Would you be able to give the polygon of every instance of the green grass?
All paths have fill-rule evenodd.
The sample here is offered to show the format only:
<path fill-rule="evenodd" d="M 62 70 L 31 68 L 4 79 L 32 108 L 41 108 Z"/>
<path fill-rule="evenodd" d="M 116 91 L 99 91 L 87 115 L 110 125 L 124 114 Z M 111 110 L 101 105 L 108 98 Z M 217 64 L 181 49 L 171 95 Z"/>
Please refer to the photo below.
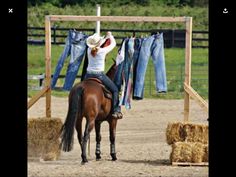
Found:
<path fill-rule="evenodd" d="M 157 98 L 170 99 L 183 98 L 184 67 L 185 57 L 185 50 L 177 48 L 171 48 L 169 49 L 165 49 L 165 56 L 167 76 L 168 92 L 167 94 L 157 94 L 155 90 L 155 81 L 153 64 L 150 57 L 146 74 L 145 83 L 145 89 L 144 96 L 147 98 Z M 208 98 L 208 49 L 192 49 L 192 86 L 199 94 L 205 98 Z M 44 58 L 45 53 L 44 46 L 36 46 L 28 45 L 28 74 L 35 75 L 45 73 L 45 63 Z M 52 72 L 53 73 L 57 63 L 58 59 L 62 52 L 64 47 L 60 46 L 52 45 L 52 60 L 51 64 Z M 107 71 L 112 64 L 112 58 L 115 58 L 117 53 L 118 48 L 115 48 L 112 52 L 107 55 L 106 69 Z M 52 95 L 57 96 L 68 96 L 68 92 L 56 91 L 52 91 Z M 60 74 L 65 74 L 69 59 L 68 57 Z M 38 86 L 38 81 L 29 81 L 28 85 Z M 62 86 L 64 82 L 64 79 L 59 79 L 56 86 Z M 28 92 L 28 96 L 33 96 L 38 92 L 30 90 Z M 83 62 L 79 71 L 79 76 L 82 71 Z M 80 82 L 77 78 L 75 82 Z"/>

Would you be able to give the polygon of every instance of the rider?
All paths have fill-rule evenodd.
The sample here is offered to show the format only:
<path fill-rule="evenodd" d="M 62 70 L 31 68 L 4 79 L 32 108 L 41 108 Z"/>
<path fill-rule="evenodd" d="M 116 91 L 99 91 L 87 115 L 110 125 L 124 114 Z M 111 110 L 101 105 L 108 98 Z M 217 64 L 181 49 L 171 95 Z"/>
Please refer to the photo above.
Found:
<path fill-rule="evenodd" d="M 116 45 L 116 42 L 111 32 L 107 32 L 106 37 L 102 37 L 97 33 L 95 33 L 87 38 L 86 42 L 88 46 L 87 52 L 88 56 L 88 63 L 87 72 L 85 76 L 85 79 L 89 78 L 94 77 L 100 80 L 112 93 L 113 99 L 112 103 L 113 105 L 113 109 L 112 116 L 115 118 L 122 118 L 122 116 L 119 104 L 119 92 L 117 87 L 114 83 L 109 77 L 104 74 L 105 66 L 105 60 L 106 54 L 110 52 Z M 109 38 L 110 40 L 110 45 L 107 46 L 101 49 L 101 45 Z"/>

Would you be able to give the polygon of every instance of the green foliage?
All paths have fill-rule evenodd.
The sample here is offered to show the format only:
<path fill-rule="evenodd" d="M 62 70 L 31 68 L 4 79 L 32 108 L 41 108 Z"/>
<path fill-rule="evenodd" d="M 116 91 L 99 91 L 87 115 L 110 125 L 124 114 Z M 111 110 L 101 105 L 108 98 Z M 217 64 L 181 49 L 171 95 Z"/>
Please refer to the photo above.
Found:
<path fill-rule="evenodd" d="M 49 3 L 58 7 L 64 7 L 68 5 L 72 6 L 75 5 L 80 5 L 84 6 L 89 5 L 95 6 L 93 5 L 99 4 L 109 6 L 113 6 L 129 5 L 133 4 L 138 5 L 147 6 L 151 4 L 164 5 L 172 6 L 183 5 L 187 5 L 192 7 L 197 6 L 204 6 L 208 5 L 209 1 L 210 0 L 121 0 L 117 1 L 111 0 L 27 0 L 28 6 L 32 6 L 41 5 L 45 3 Z"/>
<path fill-rule="evenodd" d="M 147 6 L 137 5 L 129 5 L 117 6 L 114 8 L 107 6 L 101 6 L 101 15 L 116 16 L 178 16 L 193 16 L 193 30 L 208 30 L 208 8 L 203 8 L 197 7 L 193 8 L 186 6 L 177 7 L 173 6 L 165 6 L 157 4 L 151 4 Z M 37 6 L 28 8 L 28 26 L 43 27 L 45 22 L 45 15 L 96 15 L 96 8 L 89 5 L 83 6 L 78 5 L 70 6 L 65 6 L 64 8 L 60 8 L 52 5 L 48 3 Z M 116 28 L 123 29 L 184 29 L 186 25 L 179 23 L 159 23 L 158 25 L 155 23 L 129 23 L 127 26 L 127 23 L 113 22 L 114 23 L 106 22 L 101 22 L 101 28 L 106 29 Z M 94 22 L 82 22 L 78 23 L 69 21 L 71 22 L 55 22 L 51 25 L 56 25 L 60 27 L 75 28 L 95 28 Z"/>
<path fill-rule="evenodd" d="M 70 5 L 70 6 L 78 4 L 82 5 L 80 4 L 84 4 L 85 0 L 59 0 L 59 3 L 61 7 L 65 7 L 66 5 Z"/>
<path fill-rule="evenodd" d="M 194 6 L 194 0 L 179 0 L 179 4 L 182 5 L 188 5 L 192 7 Z"/>
<path fill-rule="evenodd" d="M 166 5 L 177 6 L 179 4 L 179 0 L 166 0 Z"/>

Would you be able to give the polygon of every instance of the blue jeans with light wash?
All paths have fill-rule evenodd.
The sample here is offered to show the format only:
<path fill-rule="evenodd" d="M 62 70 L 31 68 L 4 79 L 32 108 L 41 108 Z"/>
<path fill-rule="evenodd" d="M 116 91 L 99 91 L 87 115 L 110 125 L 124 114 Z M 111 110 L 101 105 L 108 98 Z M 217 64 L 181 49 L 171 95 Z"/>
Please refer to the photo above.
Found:
<path fill-rule="evenodd" d="M 131 87 L 132 85 L 132 76 L 134 74 L 130 72 L 134 71 L 131 69 L 131 65 L 133 64 L 134 46 L 135 43 L 134 38 L 129 38 L 126 43 L 125 46 L 125 52 L 124 69 L 125 86 L 124 91 L 124 97 L 121 104 L 126 106 L 126 108 L 130 108 L 130 104 L 128 99 L 130 96 L 131 92 L 128 92 L 128 87 Z"/>
<path fill-rule="evenodd" d="M 136 80 L 136 72 L 137 68 L 138 60 L 139 55 L 142 42 L 142 39 L 140 38 L 135 38 L 134 50 L 133 59 L 133 93 L 132 91 L 133 95 L 132 94 L 133 98 L 134 99 L 135 99 L 134 95 L 134 91 Z"/>
<path fill-rule="evenodd" d="M 68 56 L 71 56 L 69 64 L 67 68 L 67 71 L 64 84 L 63 87 L 64 90 L 68 90 L 69 91 L 72 87 L 77 75 L 78 71 L 83 59 L 86 49 L 86 45 L 85 40 L 86 42 L 87 35 L 83 34 L 83 33 L 71 30 L 69 32 L 68 38 L 67 36 L 66 42 L 63 53 L 61 55 L 59 59 L 52 78 L 51 87 L 52 89 L 55 88 L 59 75 L 63 67 L 65 61 Z"/>
<path fill-rule="evenodd" d="M 163 33 L 159 33 L 161 34 L 154 35 L 155 38 L 153 42 L 152 49 L 151 48 L 152 52 L 151 54 L 153 59 L 155 73 L 156 83 L 156 90 L 158 93 L 161 92 L 167 92 L 167 87 L 166 70 L 165 63 L 164 46 Z"/>
<path fill-rule="evenodd" d="M 116 111 L 120 112 L 121 108 L 120 110 L 119 101 L 119 92 L 117 87 L 114 83 L 108 76 L 101 72 L 102 73 L 86 73 L 85 77 L 83 78 L 85 79 L 92 78 L 96 78 L 102 81 L 102 82 L 105 86 L 112 94 L 113 100 L 112 98 L 113 111 L 116 112 Z"/>
<path fill-rule="evenodd" d="M 126 44 L 125 54 L 124 67 L 124 72 L 126 85 L 127 87 L 127 84 L 130 72 L 130 68 L 132 63 L 134 51 L 134 38 L 129 38 Z"/>
<path fill-rule="evenodd" d="M 153 35 L 149 37 L 143 39 L 143 40 L 140 51 L 137 68 L 136 73 L 137 73 L 136 77 L 136 81 L 134 91 L 134 97 L 141 99 L 143 98 L 144 86 L 145 75 L 147 67 L 147 66 L 150 56 L 152 56 L 154 66 L 155 70 L 156 88 L 157 92 L 166 92 L 167 90 L 166 75 L 165 65 L 164 48 L 163 34 L 161 33 L 162 34 Z"/>

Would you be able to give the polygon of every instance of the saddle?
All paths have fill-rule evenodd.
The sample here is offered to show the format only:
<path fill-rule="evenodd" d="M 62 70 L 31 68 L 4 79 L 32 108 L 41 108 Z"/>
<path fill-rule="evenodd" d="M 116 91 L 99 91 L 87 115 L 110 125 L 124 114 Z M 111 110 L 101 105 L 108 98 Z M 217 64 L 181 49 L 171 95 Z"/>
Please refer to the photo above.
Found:
<path fill-rule="evenodd" d="M 109 99 L 112 99 L 112 94 L 105 86 L 104 84 L 103 86 L 103 84 L 99 79 L 95 78 L 89 78 L 85 80 L 90 81 L 88 80 L 93 81 L 94 81 L 100 84 L 100 86 L 101 86 L 105 97 Z"/>

